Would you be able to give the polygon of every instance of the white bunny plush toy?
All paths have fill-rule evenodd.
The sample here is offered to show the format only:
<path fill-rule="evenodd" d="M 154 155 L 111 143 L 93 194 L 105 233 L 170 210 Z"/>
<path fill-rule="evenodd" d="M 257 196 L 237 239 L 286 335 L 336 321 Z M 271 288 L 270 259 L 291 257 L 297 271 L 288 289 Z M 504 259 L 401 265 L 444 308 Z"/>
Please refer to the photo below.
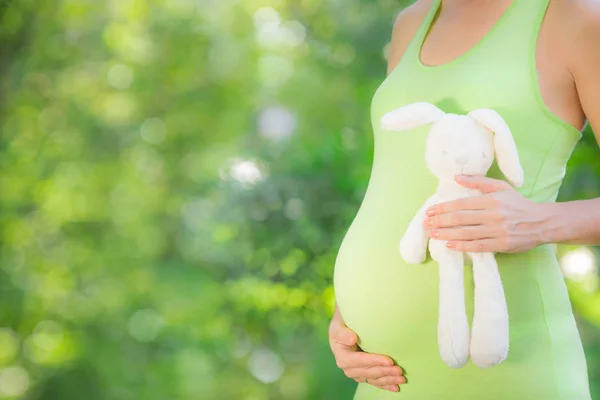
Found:
<path fill-rule="evenodd" d="M 460 198 L 479 195 L 479 191 L 462 187 L 453 179 L 460 174 L 485 176 L 492 164 L 495 150 L 498 166 L 513 186 L 519 187 L 523 184 L 524 176 L 514 139 L 508 125 L 498 113 L 490 109 L 480 109 L 472 111 L 465 115 L 446 113 L 430 103 L 420 102 L 404 106 L 387 113 L 381 119 L 381 128 L 392 131 L 402 131 L 424 125 L 431 124 L 426 140 L 425 160 L 428 168 L 439 180 L 436 192 L 426 200 L 410 223 L 399 243 L 399 250 L 404 260 L 411 264 L 419 264 L 425 261 L 427 248 L 439 267 L 439 300 L 438 345 L 442 360 L 452 368 L 462 368 L 471 359 L 477 367 L 485 368 L 500 364 L 508 356 L 509 340 L 508 312 L 502 284 L 494 254 L 490 252 L 464 253 L 446 248 L 444 240 L 430 239 L 423 225 L 426 218 L 425 211 L 431 205 Z M 471 336 L 467 319 L 464 298 L 464 254 L 472 260 L 474 283 L 474 311 Z"/>

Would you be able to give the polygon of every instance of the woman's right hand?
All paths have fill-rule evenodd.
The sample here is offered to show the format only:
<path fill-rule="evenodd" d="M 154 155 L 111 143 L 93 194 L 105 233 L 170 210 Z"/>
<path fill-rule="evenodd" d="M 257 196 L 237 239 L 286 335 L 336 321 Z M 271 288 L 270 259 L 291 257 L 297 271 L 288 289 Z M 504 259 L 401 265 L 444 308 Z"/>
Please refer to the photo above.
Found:
<path fill-rule="evenodd" d="M 367 378 L 368 383 L 377 387 L 394 392 L 398 392 L 399 388 L 398 384 L 402 384 L 406 383 L 406 379 L 403 375 L 403 371 L 399 366 L 395 365 L 393 360 L 390 357 L 378 354 L 365 353 L 357 344 L 358 337 L 351 329 L 346 326 L 336 305 L 334 314 L 330 323 L 329 330 L 329 340 L 330 346 L 336 360 L 337 366 L 344 371 L 345 375 L 360 383 L 364 383 Z"/>

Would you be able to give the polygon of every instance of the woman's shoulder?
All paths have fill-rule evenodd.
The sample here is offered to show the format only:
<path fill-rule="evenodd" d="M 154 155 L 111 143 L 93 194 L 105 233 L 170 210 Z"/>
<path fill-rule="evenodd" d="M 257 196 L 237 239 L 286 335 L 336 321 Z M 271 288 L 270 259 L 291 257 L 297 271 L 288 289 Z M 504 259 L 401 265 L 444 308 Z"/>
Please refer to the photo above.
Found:
<path fill-rule="evenodd" d="M 434 0 L 418 0 L 401 10 L 394 21 L 392 32 L 392 37 L 390 45 L 390 54 L 388 62 L 388 73 L 394 68 L 408 47 L 410 43 L 430 9 Z"/>
<path fill-rule="evenodd" d="M 548 12 L 550 19 L 554 22 L 552 25 L 555 31 L 559 31 L 571 39 L 585 39 L 592 35 L 597 35 L 600 30 L 600 0 L 551 0 Z"/>
<path fill-rule="evenodd" d="M 600 0 L 551 0 L 548 12 L 549 28 L 559 47 L 564 49 L 565 57 L 570 64 L 569 69 L 576 70 L 594 63 L 594 69 L 597 70 L 600 59 Z"/>
<path fill-rule="evenodd" d="M 410 5 L 402 9 L 397 16 L 394 25 L 394 30 L 401 30 L 406 29 L 407 26 L 415 25 L 419 25 L 426 15 L 430 9 L 433 3 L 433 0 L 417 0 Z"/>
<path fill-rule="evenodd" d="M 574 82 L 582 109 L 595 132 L 597 140 L 600 144 L 600 137 L 598 133 L 600 125 L 600 99 L 598 95 L 600 88 L 600 77 L 598 73 L 600 69 L 600 0 L 551 0 L 551 5 L 554 9 L 554 23 L 550 26 L 554 32 L 555 37 L 562 36 L 562 46 L 568 70 Z"/>

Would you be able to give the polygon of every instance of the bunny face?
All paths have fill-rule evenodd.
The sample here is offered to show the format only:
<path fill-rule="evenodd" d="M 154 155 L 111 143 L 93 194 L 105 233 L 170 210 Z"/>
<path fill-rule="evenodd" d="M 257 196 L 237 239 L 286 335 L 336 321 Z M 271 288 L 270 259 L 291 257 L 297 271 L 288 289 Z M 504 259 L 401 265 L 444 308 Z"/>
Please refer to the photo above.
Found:
<path fill-rule="evenodd" d="M 510 129 L 502 117 L 495 110 L 483 108 L 471 111 L 467 115 L 447 114 L 431 103 L 423 102 L 417 102 L 400 107 L 385 114 L 381 118 L 381 125 L 382 129 L 393 131 L 404 131 L 421 126 L 431 124 L 427 139 L 426 162 L 429 169 L 439 179 L 449 179 L 458 174 L 485 175 L 492 164 L 494 151 L 500 169 L 514 186 L 519 187 L 524 183 L 524 174 L 520 162 L 517 148 Z"/>
<path fill-rule="evenodd" d="M 485 175 L 491 166 L 494 158 L 493 133 L 473 119 L 467 116 L 452 114 L 445 114 L 440 120 L 432 124 L 426 139 L 426 163 L 431 173 L 441 180 L 453 180 L 455 175 L 465 174 L 470 175 Z"/>

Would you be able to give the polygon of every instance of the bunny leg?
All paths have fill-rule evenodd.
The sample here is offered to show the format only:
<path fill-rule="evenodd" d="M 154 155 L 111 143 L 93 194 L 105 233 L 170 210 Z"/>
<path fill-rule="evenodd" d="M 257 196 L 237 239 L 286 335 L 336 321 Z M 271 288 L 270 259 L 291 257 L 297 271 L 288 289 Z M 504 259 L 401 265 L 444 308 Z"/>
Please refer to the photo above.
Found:
<path fill-rule="evenodd" d="M 433 259 L 439 264 L 439 299 L 438 342 L 439 350 L 442 360 L 452 368 L 461 368 L 467 363 L 469 356 L 469 328 L 464 299 L 464 257 L 462 253 L 450 250 L 445 247 L 445 241 L 430 240 L 430 252 Z"/>
<path fill-rule="evenodd" d="M 501 363 L 508 355 L 509 340 L 508 313 L 504 292 L 496 260 L 493 253 L 469 253 L 473 260 L 473 271 L 475 287 L 474 300 L 474 313 L 472 325 L 472 334 L 470 346 L 471 359 L 474 364 L 482 368 L 490 367 Z"/>

